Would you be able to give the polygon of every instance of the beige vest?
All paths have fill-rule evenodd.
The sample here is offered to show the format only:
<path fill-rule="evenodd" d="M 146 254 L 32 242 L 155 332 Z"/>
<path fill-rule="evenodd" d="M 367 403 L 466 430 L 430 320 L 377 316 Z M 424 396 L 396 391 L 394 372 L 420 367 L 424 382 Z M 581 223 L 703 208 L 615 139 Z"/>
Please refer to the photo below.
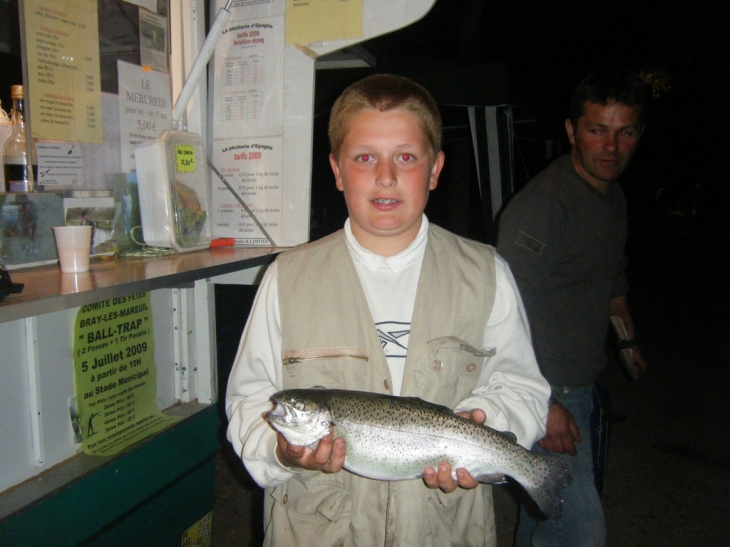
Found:
<path fill-rule="evenodd" d="M 336 474 L 304 471 L 279 487 L 266 491 L 266 545 L 287 546 L 434 546 L 493 546 L 496 540 L 490 487 L 482 485 L 471 491 L 460 489 L 450 494 L 427 488 L 421 480 L 386 482 L 363 478 L 343 470 Z M 281 316 L 284 388 L 319 386 L 390 393 L 392 384 L 389 369 L 355 268 L 341 231 L 283 254 L 278 259 L 278 290 Z M 454 235 L 431 224 L 417 291 L 401 396 L 414 396 L 452 408 L 468 395 L 478 380 L 483 362 L 493 352 L 482 346 L 482 335 L 494 302 L 495 274 L 493 248 Z"/>

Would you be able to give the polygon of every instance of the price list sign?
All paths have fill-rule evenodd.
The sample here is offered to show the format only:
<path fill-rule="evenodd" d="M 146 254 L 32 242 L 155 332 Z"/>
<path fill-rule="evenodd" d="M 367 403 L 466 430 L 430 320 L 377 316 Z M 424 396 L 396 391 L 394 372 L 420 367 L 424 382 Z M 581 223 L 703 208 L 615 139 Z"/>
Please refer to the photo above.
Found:
<path fill-rule="evenodd" d="M 282 241 L 283 210 L 283 182 L 281 165 L 283 161 L 283 141 L 281 137 L 262 137 L 258 138 L 218 141 L 213 151 L 212 161 L 275 242 Z M 248 213 L 233 196 L 224 184 L 213 178 L 211 188 L 212 212 L 212 226 L 216 237 L 235 238 L 237 244 L 250 245 L 270 245 L 269 241 Z"/>
<path fill-rule="evenodd" d="M 156 404 L 156 366 L 154 362 L 154 337 L 149 296 L 147 292 L 108 300 L 84 306 L 78 311 L 74 333 L 74 366 L 76 395 L 84 453 L 92 455 L 111 456 L 123 450 L 132 444 L 174 423 L 178 418 L 167 416 L 160 412 Z"/>
<path fill-rule="evenodd" d="M 97 143 L 103 143 L 103 138 L 97 9 L 97 0 L 57 0 L 53 2 L 42 0 L 25 0 L 25 35 L 27 52 L 29 85 L 32 91 L 29 96 L 32 133 L 34 138 Z"/>
<path fill-rule="evenodd" d="M 271 17 L 253 20 L 245 19 L 248 10 L 235 11 L 216 46 L 215 71 L 215 97 L 213 103 L 213 138 L 217 139 L 281 135 L 283 124 L 285 47 L 283 40 L 284 17 Z"/>
<path fill-rule="evenodd" d="M 165 131 L 172 128 L 172 97 L 170 76 L 150 69 L 118 60 L 117 65 L 119 88 L 120 137 L 122 154 L 121 162 L 123 172 L 135 171 L 136 167 L 134 156 L 134 149 L 143 142 L 156 139 Z"/>

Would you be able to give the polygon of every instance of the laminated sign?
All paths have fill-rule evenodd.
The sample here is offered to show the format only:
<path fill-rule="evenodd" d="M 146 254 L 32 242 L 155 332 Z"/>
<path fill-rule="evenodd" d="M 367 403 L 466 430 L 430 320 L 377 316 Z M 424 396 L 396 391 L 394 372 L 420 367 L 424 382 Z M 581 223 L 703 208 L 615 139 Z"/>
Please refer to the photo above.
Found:
<path fill-rule="evenodd" d="M 74 332 L 74 364 L 76 397 L 84 453 L 91 455 L 111 456 L 140 440 L 167 427 L 179 419 L 162 414 L 156 406 L 156 366 L 154 362 L 154 335 L 149 293 L 139 293 L 82 306 L 77 315 Z"/>

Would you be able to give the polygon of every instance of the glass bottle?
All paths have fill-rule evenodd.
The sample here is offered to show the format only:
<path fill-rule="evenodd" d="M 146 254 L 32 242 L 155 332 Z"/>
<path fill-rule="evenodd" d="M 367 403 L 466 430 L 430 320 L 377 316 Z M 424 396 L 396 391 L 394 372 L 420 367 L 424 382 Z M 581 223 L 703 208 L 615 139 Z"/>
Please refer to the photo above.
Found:
<path fill-rule="evenodd" d="M 7 192 L 29 192 L 34 190 L 34 174 L 29 169 L 29 164 L 33 168 L 33 161 L 29 161 L 24 108 L 24 90 L 22 85 L 13 85 L 11 89 L 11 97 L 13 101 L 13 109 L 11 113 L 11 120 L 13 127 L 12 133 L 5 143 L 3 153 L 3 161 L 5 184 Z"/>
<path fill-rule="evenodd" d="M 2 108 L 2 105 L 0 101 L 0 150 L 4 149 L 4 144 L 12 133 L 12 125 L 10 117 Z M 0 193 L 5 192 L 6 189 L 4 175 L 4 169 L 0 169 Z"/>

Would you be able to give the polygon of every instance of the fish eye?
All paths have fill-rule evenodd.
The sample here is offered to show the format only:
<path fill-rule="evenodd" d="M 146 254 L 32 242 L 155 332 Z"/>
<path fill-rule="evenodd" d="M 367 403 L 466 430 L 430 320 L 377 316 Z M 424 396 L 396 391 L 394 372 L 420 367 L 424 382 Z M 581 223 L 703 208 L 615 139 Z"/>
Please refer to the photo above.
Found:
<path fill-rule="evenodd" d="M 305 409 L 305 405 L 301 402 L 296 402 L 294 406 L 295 409 L 301 411 Z"/>

